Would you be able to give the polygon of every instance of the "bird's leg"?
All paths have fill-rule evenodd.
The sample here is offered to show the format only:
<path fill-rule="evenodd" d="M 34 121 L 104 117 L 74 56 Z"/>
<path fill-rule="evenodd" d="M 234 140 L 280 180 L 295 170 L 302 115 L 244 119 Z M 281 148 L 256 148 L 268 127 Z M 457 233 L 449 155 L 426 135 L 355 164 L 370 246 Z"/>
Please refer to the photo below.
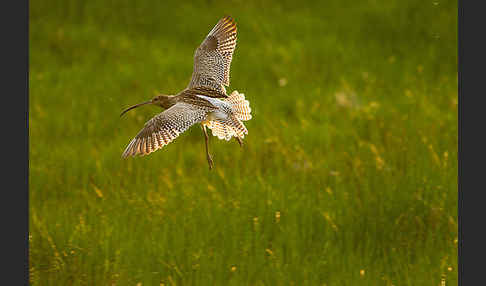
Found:
<path fill-rule="evenodd" d="M 243 146 L 243 142 L 241 138 L 236 136 L 235 138 L 238 142 L 241 148 Z"/>
<path fill-rule="evenodd" d="M 209 152 L 208 144 L 208 140 L 209 140 L 206 128 L 207 127 L 203 124 L 201 125 L 205 136 L 205 141 L 206 153 L 209 166 L 210 171 L 211 170 L 213 166 L 213 161 L 211 156 Z"/>

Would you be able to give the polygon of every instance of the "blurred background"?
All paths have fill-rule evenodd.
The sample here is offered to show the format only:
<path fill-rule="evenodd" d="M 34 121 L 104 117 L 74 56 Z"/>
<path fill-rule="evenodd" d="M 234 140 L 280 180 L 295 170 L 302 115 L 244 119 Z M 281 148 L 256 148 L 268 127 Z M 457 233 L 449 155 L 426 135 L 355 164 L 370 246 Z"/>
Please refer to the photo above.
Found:
<path fill-rule="evenodd" d="M 105 1 L 46 0 L 30 2 L 29 195 L 29 261 L 31 285 L 441 285 L 457 284 L 457 1 L 264 1 Z M 209 172 L 204 151 L 204 135 L 198 125 L 191 128 L 166 147 L 146 157 L 122 160 L 121 153 L 147 120 L 162 110 L 152 105 L 118 116 L 125 107 L 150 99 L 158 92 L 174 94 L 186 87 L 192 74 L 194 51 L 218 20 L 230 14 L 238 24 L 238 40 L 231 67 L 231 84 L 227 91 L 237 90 L 245 94 L 251 105 L 253 118 L 245 123 L 249 131 L 242 149 L 236 141 L 222 141 L 210 135 L 210 146 L 216 168 Z"/>

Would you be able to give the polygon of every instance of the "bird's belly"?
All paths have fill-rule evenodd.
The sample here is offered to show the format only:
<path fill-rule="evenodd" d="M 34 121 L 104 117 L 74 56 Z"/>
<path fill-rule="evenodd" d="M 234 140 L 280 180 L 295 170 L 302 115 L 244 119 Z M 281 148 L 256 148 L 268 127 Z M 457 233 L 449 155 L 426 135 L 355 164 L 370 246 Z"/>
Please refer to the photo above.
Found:
<path fill-rule="evenodd" d="M 217 119 L 223 120 L 227 118 L 229 116 L 226 113 L 218 110 L 209 113 L 207 119 L 208 121 L 215 120 L 219 120 Z"/>

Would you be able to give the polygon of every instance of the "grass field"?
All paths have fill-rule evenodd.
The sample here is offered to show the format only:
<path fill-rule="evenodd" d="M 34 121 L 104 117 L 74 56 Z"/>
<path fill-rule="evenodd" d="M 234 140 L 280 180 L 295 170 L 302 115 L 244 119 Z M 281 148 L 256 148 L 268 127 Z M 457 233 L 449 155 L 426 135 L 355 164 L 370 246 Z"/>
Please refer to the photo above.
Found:
<path fill-rule="evenodd" d="M 47 1 L 30 1 L 29 198 L 30 285 L 436 285 L 457 283 L 457 1 L 321 1 L 320 5 L 296 1 L 193 1 L 190 5 L 180 1 Z M 118 117 L 124 107 L 150 99 L 159 91 L 174 94 L 186 87 L 192 72 L 194 50 L 220 18 L 229 13 L 238 23 L 238 42 L 231 67 L 231 86 L 226 90 L 243 92 L 251 103 L 253 119 L 245 123 L 249 131 L 243 149 L 233 140 L 229 142 L 209 138 L 216 169 L 209 172 L 205 156 L 203 132 L 196 125 L 163 149 L 145 157 L 121 160 L 121 153 L 132 138 L 159 109 L 151 105 Z"/>

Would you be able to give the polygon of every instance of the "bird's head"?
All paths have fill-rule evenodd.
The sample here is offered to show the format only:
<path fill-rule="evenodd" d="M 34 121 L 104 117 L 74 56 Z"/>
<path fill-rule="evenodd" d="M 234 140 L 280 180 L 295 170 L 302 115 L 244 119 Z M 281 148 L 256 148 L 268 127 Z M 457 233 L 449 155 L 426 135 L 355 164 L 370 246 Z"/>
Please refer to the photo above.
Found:
<path fill-rule="evenodd" d="M 163 94 L 156 95 L 151 101 L 152 104 L 159 106 L 165 109 L 169 108 L 172 105 L 170 100 L 172 96 L 167 95 Z"/>
<path fill-rule="evenodd" d="M 121 116 L 130 110 L 131 110 L 138 107 L 149 104 L 153 104 L 161 107 L 166 109 L 170 107 L 172 105 L 170 100 L 171 96 L 163 94 L 159 94 L 150 100 L 145 102 L 140 103 L 127 108 L 122 112 L 120 116 Z"/>

